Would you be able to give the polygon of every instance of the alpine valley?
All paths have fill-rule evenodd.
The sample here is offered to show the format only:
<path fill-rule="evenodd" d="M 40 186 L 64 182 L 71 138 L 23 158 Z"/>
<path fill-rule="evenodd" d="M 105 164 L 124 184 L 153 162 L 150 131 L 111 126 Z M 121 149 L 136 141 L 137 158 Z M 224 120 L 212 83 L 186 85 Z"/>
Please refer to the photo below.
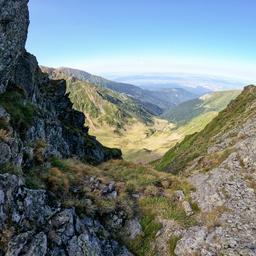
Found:
<path fill-rule="evenodd" d="M 138 86 L 111 81 L 85 72 L 68 68 L 51 68 L 39 66 L 36 57 L 25 51 L 29 22 L 28 0 L 0 0 L 0 256 L 175 256 L 219 256 L 252 256 L 256 255 L 256 164 L 256 86 L 248 85 L 242 90 L 215 91 L 210 93 L 207 89 L 186 90 L 186 85 L 182 88 L 156 88 L 149 90 Z"/>
<path fill-rule="evenodd" d="M 230 91 L 212 92 L 199 97 L 200 91 L 195 94 L 180 88 L 146 90 L 134 85 L 118 83 L 96 76 L 90 74 L 84 71 L 67 68 L 59 68 L 57 69 L 42 67 L 43 72 L 48 73 L 52 79 L 65 79 L 67 82 L 67 92 L 71 101 L 74 105 L 75 109 L 84 113 L 86 117 L 86 126 L 90 127 L 89 131 L 91 135 L 96 136 L 103 144 L 108 146 L 122 149 L 124 159 L 137 163 L 146 163 L 159 158 L 172 146 L 183 139 L 187 135 L 199 131 L 204 128 L 206 124 L 222 110 L 226 107 L 229 102 L 237 96 L 241 92 L 238 90 Z"/>

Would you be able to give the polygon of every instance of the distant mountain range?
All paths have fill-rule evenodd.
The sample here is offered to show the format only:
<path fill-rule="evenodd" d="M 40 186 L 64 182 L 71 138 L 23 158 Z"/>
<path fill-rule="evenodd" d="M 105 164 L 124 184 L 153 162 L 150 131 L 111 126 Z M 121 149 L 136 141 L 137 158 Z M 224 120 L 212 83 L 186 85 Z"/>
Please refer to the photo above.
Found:
<path fill-rule="evenodd" d="M 195 95 L 200 96 L 211 92 L 213 91 L 208 88 L 200 86 L 194 87 L 190 87 L 179 84 L 171 83 L 159 84 L 149 83 L 146 85 L 141 85 L 140 87 L 147 90 L 158 91 L 165 91 L 172 90 L 177 88 L 182 89 Z"/>
<path fill-rule="evenodd" d="M 166 90 L 147 90 L 131 84 L 125 83 L 121 83 L 108 80 L 99 76 L 96 76 L 84 71 L 69 68 L 65 68 L 51 69 L 48 68 L 48 72 L 51 76 L 55 72 L 62 73 L 70 77 L 74 77 L 79 80 L 83 81 L 107 88 L 120 93 L 124 93 L 133 98 L 142 102 L 149 112 L 155 115 L 161 114 L 168 109 L 188 100 L 192 99 L 197 97 L 198 95 L 186 90 L 182 88 L 173 88 Z"/>
<path fill-rule="evenodd" d="M 172 146 L 187 135 L 201 130 L 233 99 L 241 92 L 237 90 L 217 92 L 211 92 L 199 97 L 195 94 L 189 93 L 185 89 L 167 88 L 156 90 L 146 90 L 133 85 L 113 82 L 97 76 L 92 75 L 86 72 L 67 68 L 53 68 L 41 67 L 42 71 L 49 74 L 52 79 L 65 79 L 67 86 L 66 90 L 72 103 L 74 109 L 84 113 L 86 117 L 86 125 L 90 127 L 90 134 L 97 137 L 100 141 L 109 147 L 121 148 L 124 154 L 124 158 L 129 160 L 147 162 L 160 157 Z M 159 106 L 162 102 L 166 103 L 163 109 Z M 159 105 L 150 103 L 150 99 Z"/>
<path fill-rule="evenodd" d="M 82 77 L 79 72 L 70 73 L 66 68 L 63 73 L 63 69 L 56 69 L 41 67 L 42 71 L 50 74 L 53 79 L 65 79 L 67 82 L 67 93 L 69 93 L 69 97 L 74 104 L 74 108 L 84 113 L 87 119 L 86 123 L 90 126 L 91 129 L 96 129 L 104 127 L 110 127 L 117 131 L 124 128 L 127 125 L 135 121 L 148 125 L 153 123 L 153 115 L 140 101 L 125 94 L 114 91 L 105 87 L 90 83 L 88 81 L 84 76 Z M 96 81 L 100 82 L 101 78 L 97 79 L 97 77 L 93 77 L 90 79 L 96 83 Z M 158 111 L 157 107 L 154 108 Z M 152 106 L 148 107 L 152 109 Z M 85 75 L 86 73 L 81 74 Z"/>
<path fill-rule="evenodd" d="M 182 88 L 200 96 L 207 93 L 211 91 L 217 91 L 238 89 L 242 89 L 244 85 L 251 81 L 240 80 L 231 78 L 221 77 L 209 75 L 195 74 L 178 73 L 160 74 L 136 74 L 124 75 L 116 74 L 108 75 L 107 77 L 115 81 L 127 83 L 135 84 L 140 87 L 148 90 L 152 90 L 161 88 L 165 89 L 172 88 Z"/>
<path fill-rule="evenodd" d="M 217 114 L 219 112 L 225 108 L 231 100 L 235 98 L 240 94 L 241 90 L 232 90 L 230 91 L 213 92 L 204 95 L 196 99 L 191 100 L 180 104 L 169 110 L 162 115 L 162 117 L 170 121 L 179 125 L 183 125 L 187 123 L 197 116 L 208 113 L 213 112 Z"/>

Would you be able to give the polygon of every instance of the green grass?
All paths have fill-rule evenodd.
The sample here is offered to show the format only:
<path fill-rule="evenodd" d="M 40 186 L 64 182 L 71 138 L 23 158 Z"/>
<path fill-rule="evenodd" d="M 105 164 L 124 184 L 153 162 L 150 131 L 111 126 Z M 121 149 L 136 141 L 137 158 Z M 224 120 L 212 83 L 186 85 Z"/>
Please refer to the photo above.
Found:
<path fill-rule="evenodd" d="M 157 218 L 174 220 L 182 226 L 187 227 L 196 224 L 194 216 L 187 217 L 181 205 L 175 199 L 175 194 L 176 190 L 181 190 L 185 193 L 186 200 L 190 200 L 190 193 L 194 188 L 181 177 L 174 176 L 170 174 L 154 170 L 151 166 L 142 165 L 138 165 L 119 160 L 112 160 L 97 167 L 82 163 L 74 159 L 68 159 L 64 160 L 53 158 L 51 162 L 51 167 L 47 168 L 39 167 L 29 170 L 25 174 L 25 179 L 26 185 L 30 188 L 40 188 L 50 190 L 60 200 L 65 207 L 75 207 L 79 214 L 86 214 L 92 216 L 102 216 L 113 213 L 118 209 L 123 211 L 128 219 L 136 215 L 138 216 L 143 230 L 143 235 L 139 235 L 134 241 L 130 241 L 127 237 L 123 237 L 123 234 L 115 234 L 115 239 L 121 239 L 135 255 L 155 256 L 154 245 L 156 234 L 162 227 Z M 93 176 L 99 178 L 103 184 L 108 184 L 112 181 L 115 181 L 118 193 L 117 198 L 113 199 L 104 198 L 98 190 L 92 191 L 88 188 L 88 184 L 84 181 L 88 180 L 88 176 Z M 74 187 L 79 189 L 79 193 L 75 194 L 71 191 Z M 139 194 L 139 198 L 134 198 L 134 193 Z"/>
<path fill-rule="evenodd" d="M 18 167 L 11 163 L 8 163 L 0 165 L 0 174 L 2 174 L 7 173 L 15 175 L 21 175 L 22 173 L 22 172 L 21 168 Z"/>
<path fill-rule="evenodd" d="M 184 140 L 166 153 L 163 158 L 155 163 L 156 168 L 159 170 L 166 170 L 176 174 L 183 170 L 191 161 L 200 156 L 205 156 L 207 152 L 208 147 L 215 144 L 218 136 L 219 137 L 223 134 L 244 123 L 247 118 L 253 113 L 254 109 L 250 108 L 256 100 L 256 91 L 255 87 L 249 87 L 242 92 L 237 98 L 230 103 L 226 109 L 220 112 L 218 116 L 213 119 L 201 132 L 186 136 Z M 235 138 L 235 134 L 231 135 Z"/>
<path fill-rule="evenodd" d="M 156 251 L 155 253 L 153 246 L 152 248 L 152 243 L 154 242 L 156 234 L 162 227 L 162 225 L 158 223 L 155 219 L 155 217 L 149 214 L 142 217 L 141 216 L 140 223 L 142 228 L 143 234 L 136 238 L 136 240 L 132 241 L 124 241 L 127 245 L 128 247 L 135 255 L 140 256 L 152 256 L 156 255 Z"/>
<path fill-rule="evenodd" d="M 12 91 L 8 91 L 0 95 L 0 105 L 4 107 L 11 117 L 11 123 L 13 127 L 22 131 L 25 131 L 32 123 L 34 115 L 37 109 L 36 108 L 33 104 L 27 101 L 22 91 L 18 90 L 14 90 Z M 3 121 L 2 123 L 1 127 L 2 125 L 3 127 Z"/>
<path fill-rule="evenodd" d="M 205 95 L 200 98 L 191 100 L 183 103 L 173 108 L 168 112 L 163 115 L 163 117 L 169 120 L 178 124 L 179 126 L 184 125 L 191 121 L 192 119 L 209 112 L 219 112 L 223 110 L 228 104 L 231 100 L 235 98 L 239 95 L 241 91 L 237 90 L 232 90 L 230 91 L 213 92 Z"/>
<path fill-rule="evenodd" d="M 172 202 L 169 198 L 163 197 L 144 197 L 140 202 L 140 206 L 143 210 L 143 211 L 152 213 L 155 216 L 160 217 L 164 219 L 174 220 L 175 221 L 182 226 L 187 228 L 188 227 L 195 225 L 197 223 L 194 216 L 187 217 L 182 207 L 179 203 Z"/>
<path fill-rule="evenodd" d="M 54 156 L 51 160 L 51 163 L 53 167 L 56 167 L 62 170 L 62 171 L 66 171 L 70 169 L 70 167 L 68 163 L 69 162 L 62 159 L 55 157 Z"/>
<path fill-rule="evenodd" d="M 75 109 L 82 112 L 86 115 L 88 124 L 93 129 L 98 128 L 102 128 L 102 126 L 112 127 L 116 129 L 124 128 L 124 126 L 132 122 L 133 118 L 137 119 L 137 121 L 145 123 L 152 123 L 152 116 L 139 104 L 131 98 L 127 97 L 126 95 L 115 92 L 109 89 L 98 86 L 82 81 L 69 79 L 69 77 L 63 77 L 67 79 L 67 91 L 69 94 L 70 99 L 73 103 Z"/>
<path fill-rule="evenodd" d="M 172 256 L 176 256 L 175 251 L 176 246 L 178 242 L 181 238 L 181 236 L 172 236 L 169 241 L 168 244 L 169 242 L 169 255 Z"/>

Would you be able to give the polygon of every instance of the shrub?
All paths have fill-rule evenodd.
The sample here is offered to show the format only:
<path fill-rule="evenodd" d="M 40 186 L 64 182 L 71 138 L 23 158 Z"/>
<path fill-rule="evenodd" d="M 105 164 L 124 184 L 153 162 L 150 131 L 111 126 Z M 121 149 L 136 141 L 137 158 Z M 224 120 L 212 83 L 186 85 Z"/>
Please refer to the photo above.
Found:
<path fill-rule="evenodd" d="M 9 124 L 8 123 L 6 119 L 4 118 L 0 118 L 0 129 L 6 129 L 4 130 L 8 129 Z"/>
<path fill-rule="evenodd" d="M 224 212 L 228 211 L 228 209 L 224 206 L 216 206 L 212 211 L 208 212 L 201 213 L 201 219 L 204 225 L 206 225 L 208 229 L 218 226 L 220 224 L 219 221 L 219 219 Z"/>
<path fill-rule="evenodd" d="M 4 164 L 0 165 L 0 173 L 8 173 L 16 175 L 20 175 L 22 172 L 21 168 L 14 165 L 15 164 L 9 163 Z"/>

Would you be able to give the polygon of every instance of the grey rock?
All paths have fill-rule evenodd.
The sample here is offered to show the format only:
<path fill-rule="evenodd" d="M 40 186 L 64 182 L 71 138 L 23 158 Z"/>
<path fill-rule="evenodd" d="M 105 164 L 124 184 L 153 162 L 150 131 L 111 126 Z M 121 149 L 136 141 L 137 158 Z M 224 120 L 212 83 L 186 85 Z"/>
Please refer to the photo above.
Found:
<path fill-rule="evenodd" d="M 7 122 L 7 124 L 10 120 L 10 116 L 3 107 L 0 106 L 0 120 L 3 120 Z"/>
<path fill-rule="evenodd" d="M 47 249 L 47 239 L 46 235 L 42 232 L 41 232 L 34 237 L 27 250 L 27 251 L 28 252 L 23 255 L 30 256 L 42 256 L 46 255 Z"/>
<path fill-rule="evenodd" d="M 207 235 L 207 230 L 200 227 L 196 227 L 187 232 L 183 237 L 178 243 L 175 249 L 175 254 L 177 255 L 184 256 L 191 255 L 195 255 L 201 251 L 202 250 L 202 246 L 204 243 L 205 239 Z"/>
<path fill-rule="evenodd" d="M 11 158 L 12 154 L 11 156 L 11 150 L 10 148 L 6 143 L 0 142 L 0 164 L 3 164 L 8 163 Z"/>
<path fill-rule="evenodd" d="M 178 190 L 175 192 L 177 200 L 180 201 L 181 201 L 185 200 L 185 196 L 182 190 Z"/>
<path fill-rule="evenodd" d="M 0 3 L 0 93 L 5 90 L 7 76 L 9 72 L 8 72 L 15 64 L 20 55 L 24 52 L 27 35 L 29 20 L 28 5 L 27 7 L 28 0 L 1 0 Z"/>
<path fill-rule="evenodd" d="M 13 175 L 8 174 L 0 175 L 0 236 L 2 231 L 11 227 L 15 228 L 14 236 L 9 239 L 6 254 L 7 256 L 20 255 L 21 251 L 25 255 L 29 256 L 58 255 L 66 255 L 62 249 L 67 247 L 67 255 L 107 255 L 111 256 L 118 255 L 131 255 L 127 249 L 112 239 L 110 233 L 106 231 L 104 227 L 97 221 L 87 217 L 81 219 L 76 213 L 74 209 L 61 209 L 57 208 L 58 204 L 48 198 L 46 191 L 42 190 L 33 190 L 25 188 L 23 180 Z M 119 221 L 118 215 L 115 221 Z"/>
<path fill-rule="evenodd" d="M 117 191 L 114 191 L 110 193 L 106 196 L 109 198 L 116 199 L 117 197 Z"/>
<path fill-rule="evenodd" d="M 182 204 L 182 206 L 186 214 L 186 216 L 190 216 L 193 215 L 193 211 L 189 202 L 187 201 L 183 201 Z"/>
<path fill-rule="evenodd" d="M 27 243 L 29 239 L 30 240 L 31 240 L 34 234 L 31 230 L 30 232 L 22 233 L 12 238 L 8 245 L 8 249 L 6 253 L 6 256 L 19 256 L 21 252 Z"/>
<path fill-rule="evenodd" d="M 20 234 L 14 237 L 9 243 L 8 247 L 8 251 L 6 252 L 6 256 L 19 256 L 22 251 L 23 255 L 30 256 L 42 256 L 46 255 L 47 249 L 47 239 L 46 235 L 42 232 L 35 235 L 34 234 L 33 232 L 25 232 L 27 233 Z"/>
<path fill-rule="evenodd" d="M 84 233 L 77 237 L 78 236 L 74 236 L 69 242 L 68 247 L 68 253 L 69 255 L 80 256 L 86 255 L 91 256 L 98 256 L 103 255 L 101 251 L 101 249 L 99 245 L 99 241 L 94 237 L 90 237 L 87 233 Z"/>
<path fill-rule="evenodd" d="M 143 233 L 142 228 L 140 224 L 138 219 L 136 217 L 135 219 L 129 220 L 126 225 L 125 227 L 125 231 L 129 237 L 129 239 L 134 240 L 138 235 L 142 235 Z"/>
<path fill-rule="evenodd" d="M 196 190 L 190 194 L 194 202 L 197 202 L 200 208 L 202 214 L 197 217 L 201 225 L 189 228 L 184 233 L 181 240 L 177 244 L 175 251 L 177 256 L 198 254 L 203 256 L 214 255 L 256 255 L 256 223 L 255 219 L 256 213 L 256 197 L 253 185 L 256 181 L 255 172 L 255 167 L 256 153 L 255 149 L 256 143 L 256 122 L 255 117 L 251 117 L 240 127 L 236 127 L 228 133 L 221 137 L 216 145 L 210 148 L 207 152 L 216 152 L 232 147 L 234 151 L 227 158 L 216 167 L 210 170 L 206 173 L 190 170 L 190 176 L 188 180 Z M 239 133 L 235 141 L 232 137 L 234 133 Z M 206 220 L 208 215 L 211 220 L 210 226 Z M 196 170 L 196 164 L 193 169 Z M 206 217 L 200 218 L 202 216 Z"/>

